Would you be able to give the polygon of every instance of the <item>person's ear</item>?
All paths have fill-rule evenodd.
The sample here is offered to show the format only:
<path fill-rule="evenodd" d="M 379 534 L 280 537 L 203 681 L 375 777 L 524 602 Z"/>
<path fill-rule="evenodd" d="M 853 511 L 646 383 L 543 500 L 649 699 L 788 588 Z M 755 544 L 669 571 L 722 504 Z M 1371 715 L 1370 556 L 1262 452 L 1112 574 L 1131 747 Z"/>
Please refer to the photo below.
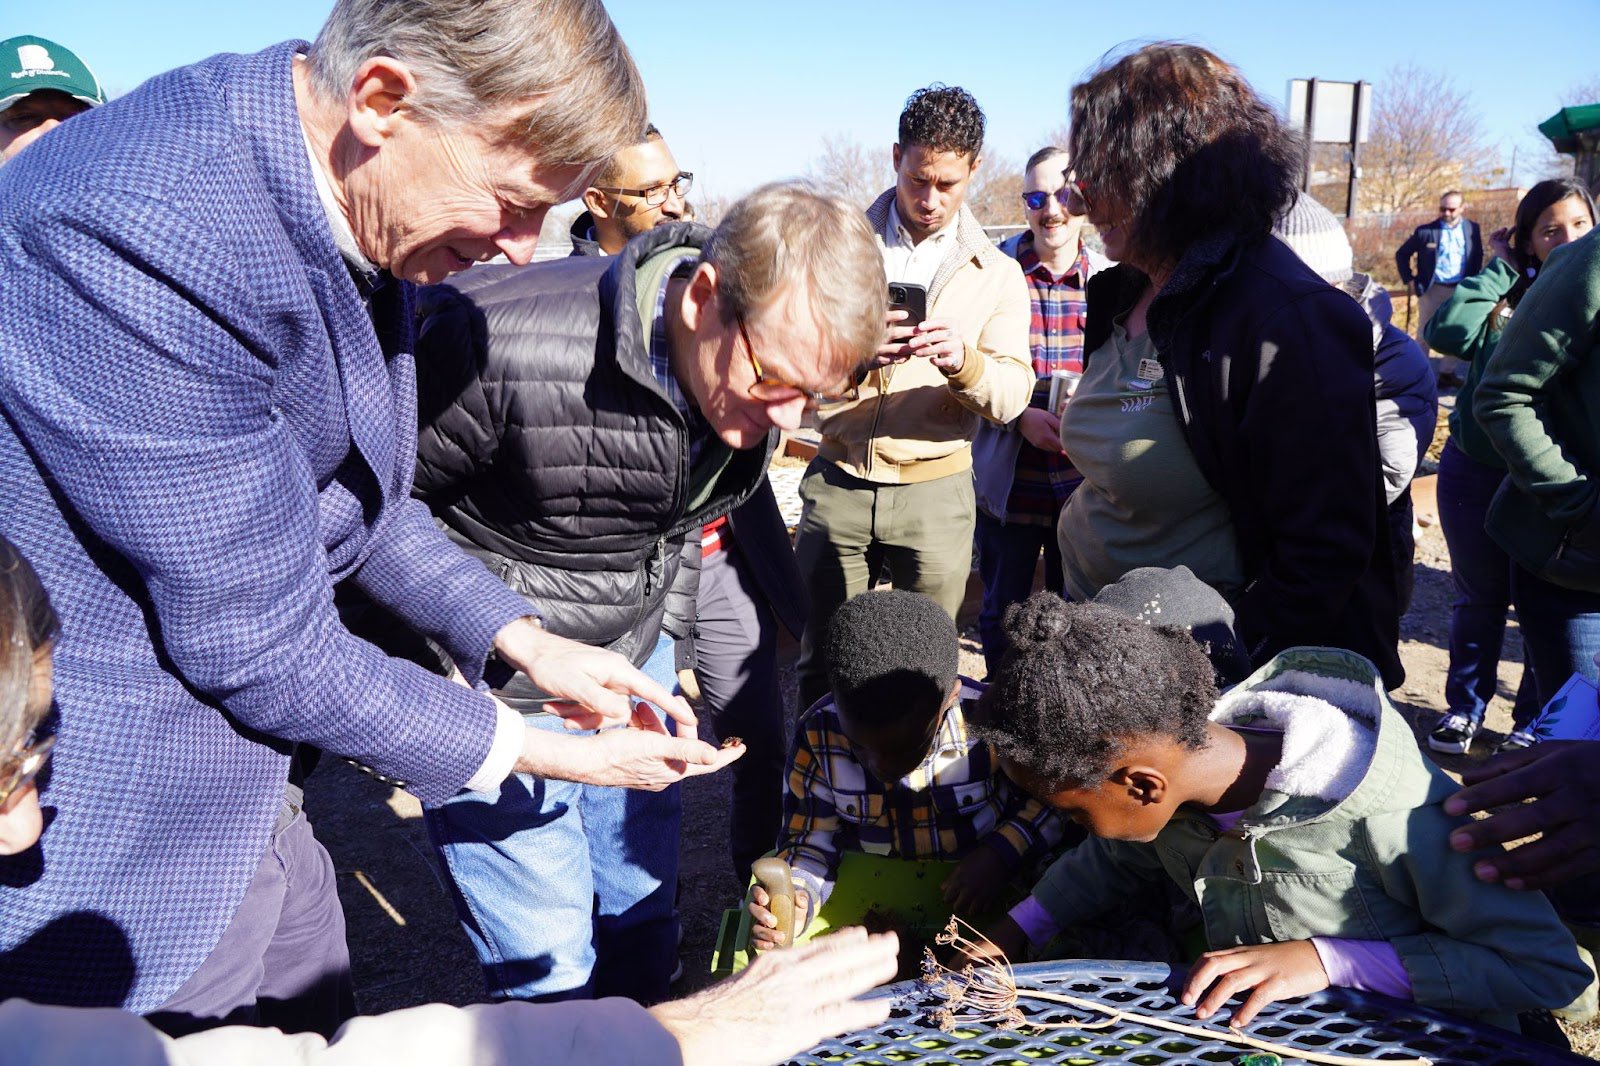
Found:
<path fill-rule="evenodd" d="M 42 832 L 42 816 L 36 787 L 32 782 L 12 795 L 0 809 L 0 857 L 18 854 L 34 846 L 38 841 Z"/>
<path fill-rule="evenodd" d="M 684 325 L 691 331 L 698 331 L 706 316 L 719 314 L 717 288 L 718 274 L 717 267 L 711 263 L 702 262 L 696 268 L 690 279 L 683 298 L 682 311 Z"/>
<path fill-rule="evenodd" d="M 399 121 L 415 117 L 410 102 L 417 88 L 414 78 L 404 63 L 387 56 L 375 56 L 361 64 L 356 73 L 347 100 L 347 120 L 353 134 L 360 143 L 370 148 L 376 148 L 397 131 Z"/>
<path fill-rule="evenodd" d="M 610 218 L 612 213 L 608 210 L 609 200 L 605 193 L 596 188 L 591 186 L 582 193 L 581 199 L 585 208 L 595 219 Z"/>
<path fill-rule="evenodd" d="M 1170 784 L 1164 773 L 1159 768 L 1148 765 L 1132 765 L 1118 768 L 1111 776 L 1111 781 L 1128 796 L 1131 801 L 1140 805 L 1158 804 L 1165 800 Z"/>
<path fill-rule="evenodd" d="M 892 148 L 892 168 L 897 174 L 901 165 L 902 153 L 901 146 L 897 141 Z"/>
<path fill-rule="evenodd" d="M 983 156 L 979 153 L 974 155 L 969 170 L 969 178 L 974 177 L 983 161 Z"/>

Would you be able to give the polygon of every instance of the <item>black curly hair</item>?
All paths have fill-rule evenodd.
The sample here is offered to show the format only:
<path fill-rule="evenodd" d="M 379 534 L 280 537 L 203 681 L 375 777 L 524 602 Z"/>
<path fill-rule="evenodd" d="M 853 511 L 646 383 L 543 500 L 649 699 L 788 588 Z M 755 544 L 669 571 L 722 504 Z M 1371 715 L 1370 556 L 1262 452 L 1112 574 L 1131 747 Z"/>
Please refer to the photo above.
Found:
<path fill-rule="evenodd" d="M 1218 695 L 1211 664 L 1194 640 L 1181 627 L 1148 625 L 1113 609 L 1086 603 L 1069 603 L 1054 593 L 1041 592 L 1007 610 L 1003 627 L 1012 642 L 989 686 L 967 717 L 971 731 L 994 746 L 996 753 L 1054 791 L 1097 783 L 1115 768 L 1114 761 L 1131 738 L 1161 736 L 1198 751 L 1206 745 L 1206 722 Z"/>
<path fill-rule="evenodd" d="M 985 116 L 974 97 L 963 88 L 934 83 L 913 93 L 907 100 L 899 119 L 898 142 L 903 150 L 916 143 L 936 152 L 949 151 L 963 153 L 973 160 L 982 152 L 986 126 Z"/>
<path fill-rule="evenodd" d="M 835 701 L 853 721 L 866 726 L 884 726 L 913 717 L 929 721 L 941 711 L 958 675 L 959 643 L 954 623 L 944 609 L 925 595 L 900 590 L 879 590 L 866 592 L 843 603 L 832 616 L 821 650 Z"/>

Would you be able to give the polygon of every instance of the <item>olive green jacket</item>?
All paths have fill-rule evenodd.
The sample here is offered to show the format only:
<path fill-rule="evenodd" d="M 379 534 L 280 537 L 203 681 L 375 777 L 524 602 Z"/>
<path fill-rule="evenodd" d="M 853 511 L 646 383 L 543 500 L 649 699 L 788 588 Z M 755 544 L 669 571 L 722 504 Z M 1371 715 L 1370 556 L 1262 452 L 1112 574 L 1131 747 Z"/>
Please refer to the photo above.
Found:
<path fill-rule="evenodd" d="M 1473 406 L 1479 422 L 1507 467 L 1508 478 L 1492 504 L 1485 528 L 1516 562 L 1537 576 L 1566 587 L 1600 593 L 1600 350 L 1600 237 L 1592 233 L 1553 252 L 1502 332 L 1476 392 Z"/>
<path fill-rule="evenodd" d="M 1452 851 L 1446 837 L 1468 819 L 1447 817 L 1439 804 L 1459 787 L 1421 753 L 1408 725 L 1389 703 L 1373 665 L 1353 652 L 1299 647 L 1280 654 L 1220 700 L 1211 717 L 1224 725 L 1258 724 L 1260 692 L 1297 694 L 1313 729 L 1318 715 L 1346 714 L 1353 722 L 1320 723 L 1365 731 L 1365 748 L 1351 744 L 1355 759 L 1338 749 L 1337 730 L 1309 745 L 1292 722 L 1285 734 L 1283 762 L 1261 797 L 1227 833 L 1199 811 L 1183 808 L 1150 843 L 1090 839 L 1056 861 L 1032 892 L 1037 901 L 1063 926 L 1092 918 L 1125 897 L 1135 882 L 1170 876 L 1192 897 L 1202 913 L 1210 949 L 1323 937 L 1390 941 L 1408 974 L 1416 1002 L 1512 1028 L 1519 1010 L 1565 1007 L 1580 997 L 1593 979 L 1546 897 L 1477 881 L 1471 870 L 1474 856 Z M 1312 775 L 1337 771 L 1348 794 L 1338 801 L 1276 791 L 1273 783 L 1302 771 Z"/>

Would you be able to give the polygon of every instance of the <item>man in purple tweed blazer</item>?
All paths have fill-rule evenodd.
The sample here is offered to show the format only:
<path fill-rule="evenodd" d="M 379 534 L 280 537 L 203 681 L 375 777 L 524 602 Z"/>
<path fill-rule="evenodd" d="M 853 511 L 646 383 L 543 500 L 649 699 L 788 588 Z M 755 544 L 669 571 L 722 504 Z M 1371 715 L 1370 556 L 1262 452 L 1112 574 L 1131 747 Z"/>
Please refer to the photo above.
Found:
<path fill-rule="evenodd" d="M 548 207 L 580 191 L 598 160 L 637 138 L 645 117 L 639 75 L 598 0 L 445 0 L 429 5 L 340 0 L 314 47 L 293 41 L 252 56 L 224 55 L 168 74 L 64 127 L 0 173 L 0 530 L 31 556 L 61 615 L 55 702 L 63 754 L 40 784 L 52 818 L 37 849 L 0 862 L 0 996 L 161 1012 L 177 1027 L 225 1017 L 328 1031 L 348 1008 L 348 962 L 330 865 L 285 786 L 297 742 L 354 758 L 437 803 L 464 788 L 493 790 L 512 770 L 591 783 L 656 788 L 739 755 L 641 726 L 583 737 L 528 731 L 517 716 L 475 688 L 491 655 L 525 673 L 580 727 L 634 721 L 632 695 L 692 724 L 688 709 L 620 657 L 545 634 L 526 602 L 451 545 L 409 495 L 416 446 L 410 287 L 498 254 L 526 263 Z M 468 685 L 455 684 L 380 653 L 340 626 L 332 586 L 346 580 L 446 649 Z"/>

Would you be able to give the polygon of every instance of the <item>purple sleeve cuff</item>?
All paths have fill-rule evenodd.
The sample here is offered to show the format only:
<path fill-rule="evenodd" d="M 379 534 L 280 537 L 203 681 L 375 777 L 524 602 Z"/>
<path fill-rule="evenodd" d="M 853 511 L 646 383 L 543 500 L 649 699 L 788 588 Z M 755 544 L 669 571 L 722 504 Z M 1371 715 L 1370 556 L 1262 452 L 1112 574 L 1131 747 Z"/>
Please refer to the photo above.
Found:
<path fill-rule="evenodd" d="M 1348 988 L 1377 993 L 1399 999 L 1410 1000 L 1414 998 L 1410 979 L 1393 945 L 1387 940 L 1362 940 L 1325 937 L 1312 937 L 1311 942 L 1318 954 L 1331 986 Z"/>
<path fill-rule="evenodd" d="M 1043 946 L 1060 931 L 1061 926 L 1035 897 L 1030 895 L 1010 910 L 1009 916 L 1025 934 L 1032 945 L 1036 947 Z"/>

